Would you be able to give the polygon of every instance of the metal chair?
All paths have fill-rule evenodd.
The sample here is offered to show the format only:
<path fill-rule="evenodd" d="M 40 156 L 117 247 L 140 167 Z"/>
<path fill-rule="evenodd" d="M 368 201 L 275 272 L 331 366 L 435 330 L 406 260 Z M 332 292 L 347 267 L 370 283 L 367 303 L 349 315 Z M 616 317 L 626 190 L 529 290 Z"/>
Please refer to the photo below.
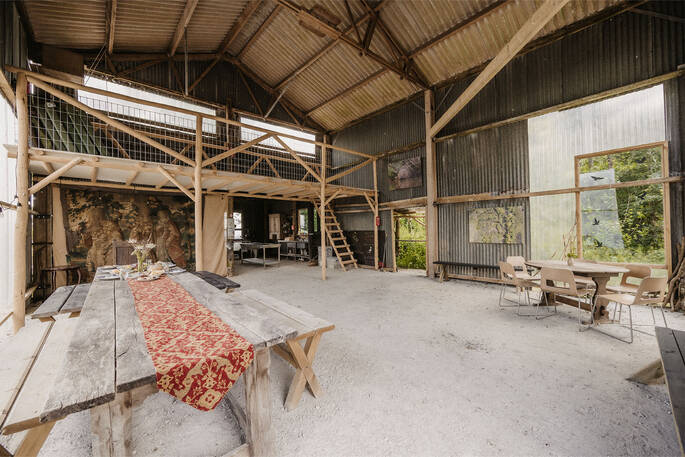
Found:
<path fill-rule="evenodd" d="M 530 268 L 526 265 L 524 257 L 520 256 L 508 256 L 506 259 L 506 263 L 512 265 L 517 273 L 518 277 L 531 280 L 534 279 L 539 279 L 539 275 L 535 274 L 536 275 L 530 275 Z"/>
<path fill-rule="evenodd" d="M 500 308 L 517 306 L 517 315 L 522 316 L 520 312 L 521 302 L 521 295 L 525 289 L 527 300 L 527 306 L 532 306 L 531 304 L 529 292 L 532 287 L 538 287 L 538 284 L 526 273 L 516 271 L 513 265 L 507 262 L 498 262 L 500 270 L 500 278 L 502 282 L 502 288 L 500 292 L 499 303 Z M 515 287 L 517 294 L 517 300 L 516 305 L 503 305 L 502 300 L 513 301 L 506 298 L 505 294 L 507 286 L 511 286 Z"/>
<path fill-rule="evenodd" d="M 542 267 L 541 271 L 540 288 L 544 296 L 546 305 L 549 306 L 548 295 L 555 294 L 573 297 L 578 300 L 578 312 L 579 330 L 584 330 L 588 328 L 583 325 L 581 317 L 582 310 L 581 305 L 583 298 L 589 299 L 591 295 L 590 289 L 581 283 L 577 283 L 572 271 L 565 268 Z M 537 320 L 557 313 L 557 305 L 555 299 L 554 308 L 554 313 L 550 312 L 542 316 L 536 316 Z"/>
<path fill-rule="evenodd" d="M 650 277 L 642 280 L 635 294 L 619 293 L 602 294 L 598 296 L 614 303 L 614 308 L 611 323 L 620 325 L 622 312 L 622 306 L 628 306 L 629 316 L 630 339 L 626 340 L 607 332 L 596 329 L 600 332 L 629 344 L 633 342 L 633 333 L 632 306 L 636 305 L 649 306 L 653 319 L 653 324 L 656 325 L 656 321 L 653 308 L 653 305 L 659 305 L 660 307 L 665 327 L 668 328 L 667 322 L 663 308 L 663 301 L 667 286 L 667 278 L 654 278 Z M 618 308 L 619 318 L 615 321 L 616 308 Z"/>
<path fill-rule="evenodd" d="M 633 278 L 641 280 L 651 277 L 651 268 L 644 265 L 626 265 L 625 267 L 630 271 L 623 274 L 621 280 L 620 285 L 616 286 L 607 286 L 607 290 L 613 292 L 623 294 L 635 294 L 639 288 L 639 284 L 634 284 L 628 283 L 628 278 Z"/>

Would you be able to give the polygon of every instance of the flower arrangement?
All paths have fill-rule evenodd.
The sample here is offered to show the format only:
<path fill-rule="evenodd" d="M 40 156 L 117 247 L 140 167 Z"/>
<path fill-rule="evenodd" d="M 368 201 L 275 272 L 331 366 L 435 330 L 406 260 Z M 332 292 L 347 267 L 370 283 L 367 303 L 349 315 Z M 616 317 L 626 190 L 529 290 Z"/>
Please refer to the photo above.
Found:
<path fill-rule="evenodd" d="M 134 239 L 129 239 L 128 242 L 133 248 L 133 253 L 137 259 L 137 272 L 142 273 L 144 269 L 144 262 L 148 255 L 150 251 L 156 247 L 156 245 L 150 242 L 150 239 L 143 243 L 138 242 L 138 240 Z"/>

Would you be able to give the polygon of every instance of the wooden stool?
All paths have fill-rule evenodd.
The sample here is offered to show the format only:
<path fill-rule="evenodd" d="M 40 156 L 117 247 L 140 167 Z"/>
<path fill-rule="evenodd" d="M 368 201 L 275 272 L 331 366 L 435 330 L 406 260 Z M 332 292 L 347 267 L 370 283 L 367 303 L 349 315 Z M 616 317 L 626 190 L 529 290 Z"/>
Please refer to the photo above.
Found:
<path fill-rule="evenodd" d="M 66 265 L 61 265 L 50 267 L 42 268 L 41 273 L 45 278 L 49 272 L 51 278 L 49 292 L 50 294 L 55 291 L 56 277 L 57 272 L 64 271 L 66 275 L 66 281 L 68 286 L 69 282 L 69 273 L 72 272 L 72 280 L 75 272 L 77 279 L 75 284 L 81 284 L 81 276 L 80 267 L 76 265 L 72 264 Z"/>

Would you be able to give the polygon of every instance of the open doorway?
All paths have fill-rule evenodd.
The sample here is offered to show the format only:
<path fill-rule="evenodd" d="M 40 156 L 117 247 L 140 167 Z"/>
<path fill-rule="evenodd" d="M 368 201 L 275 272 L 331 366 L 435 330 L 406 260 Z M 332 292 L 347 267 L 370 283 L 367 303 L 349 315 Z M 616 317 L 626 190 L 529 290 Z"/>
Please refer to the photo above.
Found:
<path fill-rule="evenodd" d="M 406 209 L 394 210 L 393 215 L 394 233 L 394 237 L 396 260 L 395 264 L 397 269 L 425 271 L 426 267 L 426 232 L 425 209 L 421 208 L 419 209 Z"/>

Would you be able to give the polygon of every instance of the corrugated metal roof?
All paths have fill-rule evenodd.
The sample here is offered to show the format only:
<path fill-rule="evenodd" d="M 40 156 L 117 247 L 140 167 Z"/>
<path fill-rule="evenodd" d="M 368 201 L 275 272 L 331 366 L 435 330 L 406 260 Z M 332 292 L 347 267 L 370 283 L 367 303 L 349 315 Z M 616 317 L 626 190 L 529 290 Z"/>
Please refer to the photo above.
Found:
<path fill-rule="evenodd" d="M 419 1 L 385 0 L 378 14 L 403 51 L 416 53 L 415 64 L 431 86 L 476 67 L 492 58 L 544 0 L 427 0 Z M 417 91 L 419 87 L 409 83 L 346 43 L 338 43 L 308 68 L 295 76 L 284 97 L 306 111 L 317 109 L 310 116 L 326 128 L 334 129 L 391 104 Z M 276 7 L 276 0 L 264 0 L 232 43 L 229 52 L 235 56 L 250 42 L 241 59 L 245 66 L 269 84 L 275 86 L 327 47 L 334 40 L 328 36 L 321 37 L 301 25 L 298 13 L 283 5 L 256 39 L 250 40 Z M 105 37 L 105 0 L 86 2 L 41 0 L 25 2 L 31 23 L 38 41 L 77 49 L 99 49 Z M 185 0 L 119 0 L 114 45 L 116 51 L 166 52 L 185 6 Z M 188 28 L 189 51 L 194 53 L 215 51 L 244 9 L 249 0 L 200 0 Z M 546 35 L 616 4 L 622 0 L 571 0 L 538 35 Z M 356 42 L 357 38 L 344 2 L 337 0 L 293 0 L 293 5 L 308 10 L 318 5 L 340 20 L 337 31 L 349 30 L 347 37 Z M 370 49 L 393 65 L 399 66 L 381 28 L 377 26 Z M 352 16 L 357 20 L 368 13 L 360 0 L 349 0 Z M 465 26 L 423 50 L 424 45 L 462 22 Z M 359 33 L 363 36 L 368 24 L 359 24 Z"/>

